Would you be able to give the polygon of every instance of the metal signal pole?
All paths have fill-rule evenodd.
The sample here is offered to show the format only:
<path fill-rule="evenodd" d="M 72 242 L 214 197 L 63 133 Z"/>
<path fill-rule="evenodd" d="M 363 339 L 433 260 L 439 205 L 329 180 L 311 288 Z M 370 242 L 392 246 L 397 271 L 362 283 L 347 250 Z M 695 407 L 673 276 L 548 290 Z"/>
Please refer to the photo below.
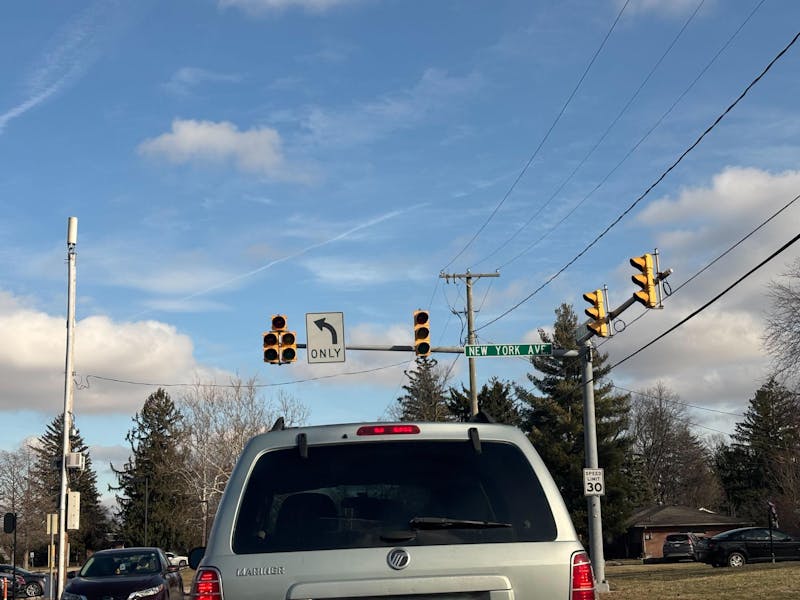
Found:
<path fill-rule="evenodd" d="M 473 274 L 468 271 L 463 274 L 450 274 L 440 273 L 440 278 L 444 278 L 449 282 L 449 278 L 456 279 L 465 279 L 467 292 L 466 296 L 467 308 L 466 306 L 468 327 L 468 344 L 472 345 L 475 344 L 474 322 L 474 313 L 472 305 L 472 279 L 486 277 L 499 277 L 499 273 Z M 477 388 L 476 377 L 475 360 L 473 356 L 469 358 L 469 371 L 471 402 L 471 414 L 474 415 L 478 413 Z"/>
<path fill-rule="evenodd" d="M 72 426 L 74 359 L 75 298 L 76 278 L 75 270 L 76 262 L 77 224 L 77 217 L 68 217 L 67 246 L 68 276 L 68 295 L 66 332 L 66 355 L 62 453 L 60 458 L 61 482 L 58 512 L 58 555 L 57 588 L 56 598 L 60 598 L 63 591 L 67 560 L 66 551 L 66 503 L 68 482 L 66 458 L 71 451 L 70 442 L 70 437 Z"/>

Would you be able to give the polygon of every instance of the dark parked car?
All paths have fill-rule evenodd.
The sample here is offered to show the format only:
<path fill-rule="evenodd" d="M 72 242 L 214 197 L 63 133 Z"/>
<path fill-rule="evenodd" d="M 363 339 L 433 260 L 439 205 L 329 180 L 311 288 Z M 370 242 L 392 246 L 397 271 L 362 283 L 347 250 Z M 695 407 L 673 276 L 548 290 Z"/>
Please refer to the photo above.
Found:
<path fill-rule="evenodd" d="M 89 558 L 79 571 L 67 573 L 69 579 L 60 600 L 101 600 L 109 598 L 127 600 L 136 600 L 146 598 L 150 600 L 181 600 L 183 596 L 183 585 L 178 566 L 170 565 L 162 550 L 152 547 L 139 547 L 98 551 Z"/>
<path fill-rule="evenodd" d="M 673 533 L 666 536 L 662 548 L 662 552 L 664 560 L 669 561 L 685 559 L 697 560 L 696 554 L 698 543 L 698 537 L 693 533 Z"/>
<path fill-rule="evenodd" d="M 12 574 L 15 569 L 17 574 L 25 580 L 21 583 L 22 587 L 18 595 L 30 597 L 42 596 L 44 594 L 45 584 L 47 577 L 46 573 L 38 573 L 27 570 L 16 565 L 16 570 L 12 564 L 0 564 L 0 573 Z"/>
<path fill-rule="evenodd" d="M 800 538 L 793 537 L 786 533 L 775 529 L 771 531 L 767 528 L 759 527 L 746 527 L 723 532 L 712 537 L 708 540 L 707 551 L 704 562 L 717 566 L 739 567 L 749 562 L 762 562 L 771 561 L 774 556 L 775 561 L 794 560 L 800 560 Z M 770 541 L 770 532 L 772 537 Z"/>
<path fill-rule="evenodd" d="M 9 573 L 0 572 L 0 585 L 4 585 L 6 588 L 6 595 L 9 597 L 21 597 L 25 596 L 25 578 L 20 574 L 16 574 L 16 585 L 12 586 L 13 575 Z M 0 590 L 0 597 L 2 597 L 3 592 L 1 587 Z"/>

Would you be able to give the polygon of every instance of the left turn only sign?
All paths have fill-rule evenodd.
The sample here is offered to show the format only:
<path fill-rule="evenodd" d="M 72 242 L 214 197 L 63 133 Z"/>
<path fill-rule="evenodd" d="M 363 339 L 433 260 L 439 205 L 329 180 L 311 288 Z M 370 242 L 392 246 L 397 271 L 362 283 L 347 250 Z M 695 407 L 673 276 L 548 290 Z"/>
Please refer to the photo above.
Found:
<path fill-rule="evenodd" d="M 345 362 L 345 353 L 343 312 L 329 312 L 327 313 L 306 313 L 306 322 L 307 344 L 306 350 L 308 363 L 322 363 Z"/>

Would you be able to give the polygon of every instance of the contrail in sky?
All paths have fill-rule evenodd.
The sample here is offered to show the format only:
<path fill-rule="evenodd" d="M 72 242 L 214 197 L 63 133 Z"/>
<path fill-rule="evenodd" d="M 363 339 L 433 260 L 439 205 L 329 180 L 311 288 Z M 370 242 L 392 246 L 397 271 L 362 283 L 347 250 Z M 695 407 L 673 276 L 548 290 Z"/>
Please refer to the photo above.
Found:
<path fill-rule="evenodd" d="M 80 78 L 98 55 L 96 42 L 98 26 L 109 19 L 109 9 L 115 6 L 117 2 L 96 3 L 80 13 L 66 24 L 54 35 L 26 78 L 25 84 L 26 98 L 0 115 L 0 135 L 9 122 L 41 104 Z"/>
<path fill-rule="evenodd" d="M 295 252 L 273 260 L 253 270 L 237 275 L 219 283 L 181 298 L 177 302 L 189 300 L 227 286 L 233 283 L 252 276 L 276 265 L 296 258 L 316 249 L 344 239 L 357 232 L 366 229 L 410 211 L 415 210 L 425 204 L 418 204 L 402 210 L 397 210 L 378 216 L 359 224 L 344 232 L 323 241 L 313 244 Z M 128 320 L 133 320 L 154 310 L 149 309 L 132 316 Z"/>

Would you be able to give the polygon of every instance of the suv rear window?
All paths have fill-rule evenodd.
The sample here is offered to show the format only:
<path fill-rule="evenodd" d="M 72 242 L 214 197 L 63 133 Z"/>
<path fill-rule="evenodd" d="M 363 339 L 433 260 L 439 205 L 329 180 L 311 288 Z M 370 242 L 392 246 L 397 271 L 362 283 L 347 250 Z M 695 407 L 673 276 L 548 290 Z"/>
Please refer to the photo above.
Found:
<path fill-rule="evenodd" d="M 260 457 L 250 475 L 234 528 L 233 551 L 239 554 L 386 546 L 549 541 L 556 538 L 555 522 L 543 490 L 526 456 L 514 444 L 483 441 L 479 454 L 468 441 L 419 441 L 368 442 L 308 447 L 308 458 L 302 458 L 297 448 L 269 451 Z"/>
<path fill-rule="evenodd" d="M 689 536 L 685 534 L 671 534 L 666 536 L 665 540 L 669 542 L 685 542 L 689 541 Z"/>

